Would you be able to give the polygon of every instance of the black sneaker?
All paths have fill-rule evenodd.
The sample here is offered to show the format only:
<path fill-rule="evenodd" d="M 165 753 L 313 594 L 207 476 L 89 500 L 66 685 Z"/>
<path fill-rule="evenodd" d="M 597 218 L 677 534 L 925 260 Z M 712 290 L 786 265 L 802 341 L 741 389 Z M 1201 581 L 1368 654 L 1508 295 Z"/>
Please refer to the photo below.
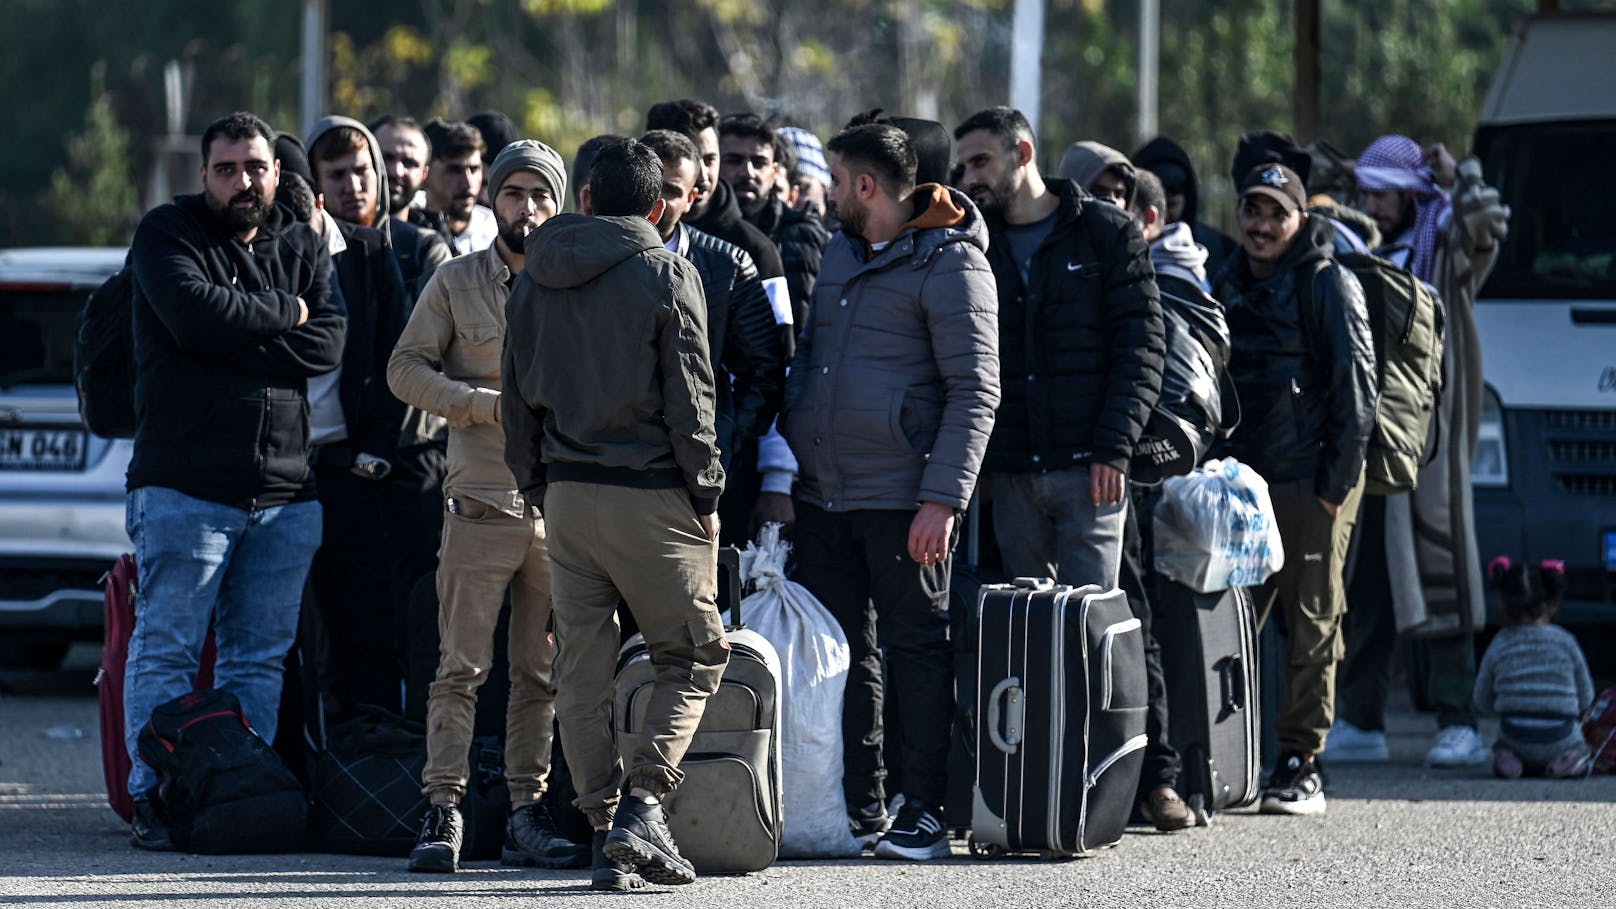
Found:
<path fill-rule="evenodd" d="M 592 867 L 590 889 L 598 891 L 627 892 L 643 889 L 647 886 L 646 880 L 636 873 L 632 865 L 609 858 L 604 853 L 603 849 L 607 836 L 607 831 L 599 830 L 593 832 L 591 851 Z"/>
<path fill-rule="evenodd" d="M 849 819 L 852 835 L 866 851 L 872 849 L 880 838 L 891 827 L 892 819 L 887 810 L 886 804 L 881 801 L 875 801 L 853 813 Z"/>
<path fill-rule="evenodd" d="M 605 840 L 602 853 L 610 859 L 630 865 L 649 882 L 664 885 L 680 885 L 694 883 L 696 876 L 693 866 L 678 853 L 661 804 L 651 804 L 633 796 L 625 796 L 617 809 L 612 828 Z"/>
<path fill-rule="evenodd" d="M 514 810 L 509 815 L 501 859 L 503 865 L 565 869 L 586 867 L 591 859 L 590 846 L 572 841 L 561 835 L 547 805 L 542 802 L 536 802 Z"/>
<path fill-rule="evenodd" d="M 172 842 L 168 828 L 158 813 L 155 802 L 149 797 L 134 799 L 131 826 L 131 844 L 138 848 L 154 851 L 173 851 L 175 847 Z"/>
<path fill-rule="evenodd" d="M 874 846 L 874 856 L 881 858 L 921 861 L 948 857 L 951 853 L 947 832 L 939 813 L 912 798 L 907 798 L 890 828 Z"/>
<path fill-rule="evenodd" d="M 1266 814 L 1297 815 L 1315 816 L 1324 814 L 1326 810 L 1323 781 L 1315 758 L 1292 752 L 1281 754 L 1279 762 L 1262 794 L 1260 812 Z"/>
<path fill-rule="evenodd" d="M 463 829 L 461 814 L 456 806 L 431 805 L 424 819 L 417 843 L 410 853 L 408 869 L 413 872 L 438 873 L 452 873 L 458 871 L 458 858 L 462 843 Z"/>

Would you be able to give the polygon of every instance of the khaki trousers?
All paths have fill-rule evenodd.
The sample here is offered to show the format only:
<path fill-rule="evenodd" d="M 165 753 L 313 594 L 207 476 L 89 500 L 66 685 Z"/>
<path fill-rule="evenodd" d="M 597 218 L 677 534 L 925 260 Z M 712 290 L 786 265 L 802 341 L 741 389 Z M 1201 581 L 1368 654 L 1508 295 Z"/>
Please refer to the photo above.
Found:
<path fill-rule="evenodd" d="M 1346 611 L 1344 569 L 1365 483 L 1361 475 L 1333 519 L 1319 502 L 1311 479 L 1270 483 L 1270 494 L 1284 549 L 1284 565 L 1256 593 L 1259 627 L 1266 622 L 1277 601 L 1284 620 L 1287 637 L 1285 676 L 1287 703 L 1274 722 L 1276 735 L 1281 751 L 1321 754 L 1334 719 L 1336 668 L 1345 654 L 1343 621 Z"/>
<path fill-rule="evenodd" d="M 495 627 L 508 587 L 512 606 L 509 628 L 510 696 L 506 721 L 506 778 L 513 807 L 534 802 L 544 793 L 550 764 L 555 712 L 551 672 L 555 651 L 548 632 L 551 612 L 551 577 L 544 520 L 533 513 L 519 519 L 482 502 L 450 493 L 440 549 L 438 574 L 440 661 L 427 701 L 428 760 L 423 772 L 423 791 L 434 804 L 457 804 L 466 793 L 469 751 L 473 737 L 477 691 L 491 669 Z"/>
<path fill-rule="evenodd" d="M 717 543 L 706 536 L 684 489 L 642 489 L 569 481 L 550 483 L 543 504 L 550 535 L 556 641 L 557 714 L 578 796 L 576 804 L 597 828 L 611 822 L 621 789 L 642 787 L 659 796 L 675 788 L 683 777 L 678 768 L 703 713 L 706 698 L 717 689 L 729 652 L 717 606 Z M 620 633 L 616 607 L 625 601 L 646 641 L 656 677 L 647 712 L 647 736 L 633 754 L 618 755 L 613 738 L 612 703 Z"/>

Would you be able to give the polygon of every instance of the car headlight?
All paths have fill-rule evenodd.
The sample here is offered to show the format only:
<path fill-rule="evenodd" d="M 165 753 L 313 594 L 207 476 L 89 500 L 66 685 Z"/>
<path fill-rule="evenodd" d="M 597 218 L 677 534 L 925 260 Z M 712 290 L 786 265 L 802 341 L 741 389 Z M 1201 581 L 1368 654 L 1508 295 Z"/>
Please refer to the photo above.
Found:
<path fill-rule="evenodd" d="M 1478 446 L 1471 465 L 1471 477 L 1473 485 L 1487 487 L 1506 487 L 1509 482 L 1507 452 L 1501 400 L 1492 388 L 1488 387 L 1485 391 L 1478 431 Z"/>

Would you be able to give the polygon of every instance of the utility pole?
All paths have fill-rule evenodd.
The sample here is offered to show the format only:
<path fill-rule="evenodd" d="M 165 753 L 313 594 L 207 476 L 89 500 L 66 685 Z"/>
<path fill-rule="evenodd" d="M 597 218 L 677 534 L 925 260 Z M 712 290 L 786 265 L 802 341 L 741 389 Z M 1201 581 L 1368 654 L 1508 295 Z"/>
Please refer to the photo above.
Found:
<path fill-rule="evenodd" d="M 1041 66 L 1044 37 L 1044 0 L 1015 0 L 1011 49 L 1010 104 L 1024 114 L 1036 135 L 1039 131 L 1041 99 Z"/>
<path fill-rule="evenodd" d="M 302 127 L 305 134 L 317 119 L 325 114 L 328 106 L 327 35 L 329 24 L 329 0 L 303 0 L 301 54 L 302 63 L 301 102 Z"/>
<path fill-rule="evenodd" d="M 1158 132 L 1158 100 L 1160 29 L 1160 0 L 1140 0 L 1139 17 L 1139 56 L 1137 141 L 1140 145 L 1156 136 Z"/>
<path fill-rule="evenodd" d="M 1320 0 L 1295 0 L 1296 27 L 1294 54 L 1295 80 L 1293 100 L 1293 128 L 1297 142 L 1304 145 L 1317 139 L 1320 99 Z"/>

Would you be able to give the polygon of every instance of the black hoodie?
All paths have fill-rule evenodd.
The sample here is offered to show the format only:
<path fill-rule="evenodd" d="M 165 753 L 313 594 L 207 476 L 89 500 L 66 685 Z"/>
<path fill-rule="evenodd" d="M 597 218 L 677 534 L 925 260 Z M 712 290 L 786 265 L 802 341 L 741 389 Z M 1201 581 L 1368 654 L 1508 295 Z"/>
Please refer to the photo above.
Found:
<path fill-rule="evenodd" d="M 346 318 L 330 287 L 332 263 L 323 240 L 285 208 L 277 204 L 251 243 L 243 243 L 229 231 L 200 194 L 183 196 L 146 214 L 136 231 L 130 256 L 137 284 L 132 307 L 137 379 L 135 394 L 137 428 L 127 487 L 163 486 L 197 498 L 246 509 L 268 507 L 315 498 L 309 465 L 309 418 L 306 397 L 307 378 L 336 368 L 343 352 Z M 298 326 L 298 297 L 308 306 L 308 321 Z"/>
<path fill-rule="evenodd" d="M 1238 243 L 1232 238 L 1213 227 L 1199 220 L 1199 190 L 1198 179 L 1191 160 L 1182 147 L 1168 137 L 1158 137 L 1143 145 L 1131 158 L 1137 168 L 1157 172 L 1164 165 L 1180 168 L 1187 176 L 1183 221 L 1190 223 L 1195 240 L 1207 249 L 1209 258 L 1206 267 L 1208 275 L 1216 275 L 1225 261 L 1238 247 Z"/>
<path fill-rule="evenodd" d="M 767 284 L 772 279 L 784 279 L 784 271 L 780 254 L 767 234 L 744 219 L 742 211 L 731 187 L 724 180 L 718 180 L 709 194 L 701 218 L 687 217 L 685 223 L 703 232 L 740 247 L 750 255 L 761 279 Z"/>
<path fill-rule="evenodd" d="M 1225 304 L 1231 343 L 1230 373 L 1241 401 L 1242 420 L 1230 443 L 1235 455 L 1271 482 L 1313 478 L 1317 496 L 1339 505 L 1361 476 L 1377 403 L 1376 363 L 1362 288 L 1350 271 L 1333 262 L 1334 229 L 1326 218 L 1310 216 L 1278 263 L 1274 274 L 1259 280 L 1252 275 L 1243 249 L 1224 268 L 1215 296 Z M 1301 284 L 1312 282 L 1311 295 Z"/>
<path fill-rule="evenodd" d="M 551 218 L 527 236 L 524 268 L 508 299 L 506 345 L 503 357 L 502 419 L 506 438 L 506 460 L 526 501 L 541 506 L 547 481 L 569 480 L 641 488 L 687 488 L 697 514 L 712 514 L 724 483 L 715 430 L 716 391 L 710 358 L 702 283 L 694 264 L 667 250 L 652 223 L 643 217 L 595 217 L 569 213 Z"/>

